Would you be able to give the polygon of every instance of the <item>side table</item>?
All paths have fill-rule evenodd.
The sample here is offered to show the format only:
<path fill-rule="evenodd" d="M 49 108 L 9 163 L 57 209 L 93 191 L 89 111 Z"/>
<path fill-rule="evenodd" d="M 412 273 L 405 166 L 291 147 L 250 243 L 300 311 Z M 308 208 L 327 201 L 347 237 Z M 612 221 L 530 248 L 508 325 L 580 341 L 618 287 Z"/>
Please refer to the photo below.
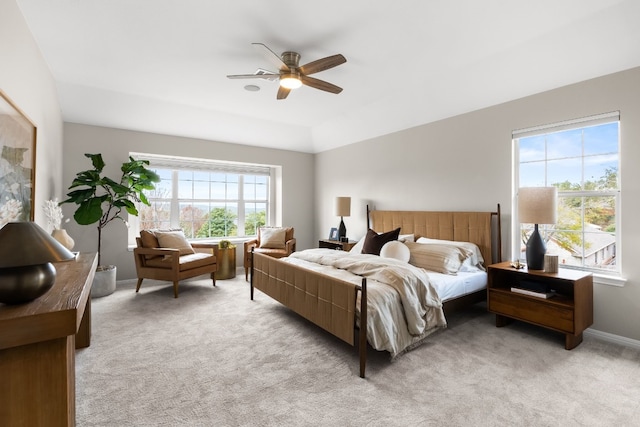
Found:
<path fill-rule="evenodd" d="M 513 318 L 563 333 L 565 337 L 565 349 L 571 350 L 581 343 L 583 339 L 583 331 L 593 323 L 593 281 L 592 274 L 581 271 L 560 268 L 557 273 L 546 273 L 542 271 L 528 271 L 527 268 L 519 269 L 512 268 L 509 261 L 488 266 L 487 303 L 489 311 L 496 314 L 496 327 L 506 326 Z M 531 296 L 511 291 L 512 287 L 517 288 L 526 287 L 527 282 L 543 285 L 555 291 L 555 295 L 548 299 L 536 296 Z"/>
<path fill-rule="evenodd" d="M 214 274 L 215 280 L 222 280 L 234 278 L 236 277 L 236 247 L 220 248 L 216 246 L 214 252 L 216 256 L 216 260 L 218 269 Z"/>
<path fill-rule="evenodd" d="M 318 245 L 319 248 L 324 248 L 340 250 L 349 251 L 352 247 L 356 245 L 357 242 L 355 241 L 342 242 L 337 240 L 332 240 L 320 239 Z"/>

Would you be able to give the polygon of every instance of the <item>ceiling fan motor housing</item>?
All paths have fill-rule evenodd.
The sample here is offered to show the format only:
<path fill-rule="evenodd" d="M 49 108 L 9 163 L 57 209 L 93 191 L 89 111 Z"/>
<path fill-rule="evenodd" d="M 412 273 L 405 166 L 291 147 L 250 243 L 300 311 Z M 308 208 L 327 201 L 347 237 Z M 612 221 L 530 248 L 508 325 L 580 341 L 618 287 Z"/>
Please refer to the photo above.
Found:
<path fill-rule="evenodd" d="M 287 51 L 282 54 L 282 61 L 290 68 L 296 68 L 299 66 L 300 54 L 296 52 L 288 51 Z"/>

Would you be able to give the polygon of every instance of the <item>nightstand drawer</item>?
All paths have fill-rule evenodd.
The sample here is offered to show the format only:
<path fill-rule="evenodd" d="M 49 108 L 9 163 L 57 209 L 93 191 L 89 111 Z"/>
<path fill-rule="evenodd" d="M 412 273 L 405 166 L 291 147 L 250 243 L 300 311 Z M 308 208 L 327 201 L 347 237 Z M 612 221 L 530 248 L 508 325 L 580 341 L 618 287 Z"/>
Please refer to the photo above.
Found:
<path fill-rule="evenodd" d="M 557 330 L 563 332 L 574 333 L 574 311 L 572 307 L 568 307 L 561 304 L 554 304 L 551 300 L 547 299 L 536 300 L 532 297 L 521 296 L 507 291 L 490 289 L 490 297 L 488 300 L 488 307 L 489 311 L 516 319 L 525 321 Z"/>

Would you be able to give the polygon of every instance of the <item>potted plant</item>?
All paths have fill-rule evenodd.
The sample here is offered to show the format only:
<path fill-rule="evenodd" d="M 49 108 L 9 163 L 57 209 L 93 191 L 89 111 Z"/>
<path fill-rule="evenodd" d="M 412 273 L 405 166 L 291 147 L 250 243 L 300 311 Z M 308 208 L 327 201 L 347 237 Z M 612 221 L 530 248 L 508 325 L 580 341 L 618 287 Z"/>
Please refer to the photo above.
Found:
<path fill-rule="evenodd" d="M 84 171 L 78 172 L 69 189 L 68 198 L 60 203 L 74 203 L 78 205 L 73 216 L 76 222 L 81 225 L 97 224 L 98 238 L 97 246 L 98 258 L 98 267 L 92 288 L 92 297 L 105 296 L 115 291 L 116 266 L 103 266 L 101 257 L 102 239 L 103 228 L 113 220 L 118 219 L 126 223 L 123 213 L 123 209 L 130 215 L 138 216 L 136 202 L 150 204 L 142 191 L 147 190 L 152 190 L 160 179 L 157 174 L 146 167 L 150 162 L 143 160 L 139 160 L 129 157 L 129 161 L 123 163 L 121 167 L 122 175 L 118 181 L 102 175 L 105 164 L 101 154 L 84 154 L 92 161 L 93 168 Z"/>

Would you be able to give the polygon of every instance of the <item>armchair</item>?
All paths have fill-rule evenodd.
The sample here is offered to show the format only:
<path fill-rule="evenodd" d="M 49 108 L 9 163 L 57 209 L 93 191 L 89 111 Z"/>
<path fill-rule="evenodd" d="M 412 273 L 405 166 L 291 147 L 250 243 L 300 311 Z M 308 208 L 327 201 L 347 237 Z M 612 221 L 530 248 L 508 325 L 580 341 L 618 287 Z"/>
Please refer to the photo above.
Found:
<path fill-rule="evenodd" d="M 174 297 L 178 299 L 178 285 L 181 280 L 209 273 L 215 287 L 215 278 L 214 274 L 217 270 L 217 261 L 214 252 L 215 244 L 203 243 L 189 243 L 181 230 L 141 230 L 140 237 L 136 238 L 137 247 L 133 249 L 138 279 L 136 289 L 136 293 L 140 289 L 143 279 L 167 280 L 173 282 Z"/>
<path fill-rule="evenodd" d="M 257 238 L 244 242 L 244 258 L 245 280 L 248 280 L 248 273 L 251 266 L 251 255 L 252 249 L 256 252 L 262 253 L 276 258 L 280 258 L 288 256 L 296 250 L 296 240 L 294 237 L 294 227 L 260 227 L 258 231 Z"/>

